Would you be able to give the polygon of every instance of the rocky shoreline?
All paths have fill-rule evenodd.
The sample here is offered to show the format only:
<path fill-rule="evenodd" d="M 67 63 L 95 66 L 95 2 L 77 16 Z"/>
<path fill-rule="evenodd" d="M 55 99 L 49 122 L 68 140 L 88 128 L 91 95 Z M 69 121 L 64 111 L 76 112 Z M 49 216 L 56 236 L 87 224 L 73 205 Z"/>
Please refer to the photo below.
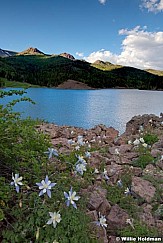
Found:
<path fill-rule="evenodd" d="M 163 237 L 163 115 L 161 112 L 160 117 L 153 115 L 134 116 L 127 124 L 125 132 L 119 136 L 119 132 L 113 128 L 100 125 L 88 130 L 67 126 L 58 126 L 54 124 L 43 123 L 37 127 L 38 130 L 49 135 L 52 143 L 53 147 L 57 149 L 60 154 L 69 154 L 74 148 L 68 141 L 76 141 L 78 135 L 83 136 L 83 140 L 89 143 L 92 150 L 90 150 L 91 156 L 88 160 L 88 166 L 94 170 L 100 171 L 101 167 L 105 168 L 108 179 L 104 178 L 104 173 L 94 173 L 93 181 L 85 188 L 81 188 L 80 193 L 87 196 L 88 203 L 87 206 L 87 213 L 93 222 L 98 220 L 99 212 L 106 216 L 107 228 L 94 226 L 92 229 L 96 234 L 100 242 L 110 242 L 115 243 L 120 230 L 125 229 L 128 225 L 133 230 L 138 219 L 142 225 L 146 225 L 149 229 L 156 228 L 159 233 L 158 237 Z M 111 194 L 112 190 L 118 190 L 118 183 L 125 181 L 129 177 L 128 186 L 128 195 L 124 193 L 124 197 L 121 198 L 125 201 L 127 196 L 132 202 L 127 210 L 120 201 L 116 201 Z M 132 217 L 131 207 L 136 204 L 136 219 Z M 145 158 L 144 165 L 140 163 L 140 158 Z M 149 144 L 145 143 L 143 137 L 149 141 Z M 121 184 L 123 191 L 127 190 Z M 79 180 L 83 181 L 83 177 L 79 177 Z M 153 159 L 148 161 L 149 157 Z M 111 196 L 109 198 L 109 192 Z"/>

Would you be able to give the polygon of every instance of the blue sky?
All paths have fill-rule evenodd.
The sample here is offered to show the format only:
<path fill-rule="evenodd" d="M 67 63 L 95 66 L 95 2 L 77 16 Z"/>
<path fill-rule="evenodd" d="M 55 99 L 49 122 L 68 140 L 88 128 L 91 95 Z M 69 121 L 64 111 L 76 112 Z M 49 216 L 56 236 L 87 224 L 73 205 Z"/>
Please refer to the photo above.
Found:
<path fill-rule="evenodd" d="M 67 52 L 73 55 L 77 58 L 81 58 L 91 62 L 93 62 L 98 59 L 114 63 L 142 68 L 148 68 L 163 69 L 163 0 L 72 0 L 1 0 L 0 23 L 1 23 L 0 40 L 0 48 L 17 51 L 22 51 L 30 47 L 36 47 L 45 53 L 52 54 L 58 54 L 63 52 Z"/>

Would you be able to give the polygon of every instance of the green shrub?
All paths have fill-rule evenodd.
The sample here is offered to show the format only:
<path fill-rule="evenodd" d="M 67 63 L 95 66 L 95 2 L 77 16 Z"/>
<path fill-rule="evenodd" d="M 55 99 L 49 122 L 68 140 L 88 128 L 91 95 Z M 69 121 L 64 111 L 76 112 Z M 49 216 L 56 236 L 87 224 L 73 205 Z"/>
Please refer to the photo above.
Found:
<path fill-rule="evenodd" d="M 148 133 L 144 135 L 143 138 L 146 144 L 147 143 L 148 145 L 152 145 L 158 141 L 158 136 L 156 134 L 152 134 Z"/>
<path fill-rule="evenodd" d="M 140 167 L 143 169 L 149 164 L 151 164 L 155 163 L 155 159 L 148 153 L 146 154 L 144 154 L 140 155 L 138 159 L 133 161 L 133 166 Z"/>

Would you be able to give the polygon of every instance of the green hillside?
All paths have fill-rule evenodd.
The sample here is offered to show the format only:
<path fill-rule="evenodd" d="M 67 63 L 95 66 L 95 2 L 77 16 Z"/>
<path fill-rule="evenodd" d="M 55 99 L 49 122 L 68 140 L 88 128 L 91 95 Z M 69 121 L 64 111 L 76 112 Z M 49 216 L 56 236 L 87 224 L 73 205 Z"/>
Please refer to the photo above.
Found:
<path fill-rule="evenodd" d="M 108 63 L 99 64 L 97 63 L 91 64 L 85 61 L 77 60 L 71 60 L 67 58 L 60 56 L 34 55 L 19 55 L 17 56 L 6 57 L 4 58 L 0 58 L 0 77 L 5 78 L 10 81 L 15 80 L 21 82 L 26 82 L 31 84 L 43 86 L 54 87 L 69 79 L 76 80 L 85 83 L 94 88 L 101 88 L 124 87 L 128 88 L 151 89 L 163 89 L 163 77 L 138 69 L 130 67 L 116 66 L 107 62 Z"/>
<path fill-rule="evenodd" d="M 151 69 L 147 69 L 146 71 L 153 74 L 160 76 L 163 76 L 163 71 Z"/>

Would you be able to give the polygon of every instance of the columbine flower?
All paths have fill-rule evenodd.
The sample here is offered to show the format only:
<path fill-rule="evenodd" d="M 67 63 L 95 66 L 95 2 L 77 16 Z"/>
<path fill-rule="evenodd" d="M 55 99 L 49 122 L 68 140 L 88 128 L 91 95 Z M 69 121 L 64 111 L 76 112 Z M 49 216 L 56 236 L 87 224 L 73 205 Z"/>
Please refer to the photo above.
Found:
<path fill-rule="evenodd" d="M 86 153 L 85 151 L 85 156 L 86 158 L 90 158 L 91 157 L 91 153 L 87 151 Z"/>
<path fill-rule="evenodd" d="M 75 141 L 71 139 L 69 139 L 68 142 L 68 144 L 73 145 L 75 144 Z"/>
<path fill-rule="evenodd" d="M 82 146 L 84 145 L 83 138 L 83 136 L 78 136 L 78 138 L 77 143 Z"/>
<path fill-rule="evenodd" d="M 122 180 L 121 179 L 117 181 L 117 185 L 120 187 L 123 187 Z"/>
<path fill-rule="evenodd" d="M 145 143 L 144 143 L 141 145 L 145 148 L 147 148 L 149 146 Z"/>
<path fill-rule="evenodd" d="M 76 208 L 77 209 L 76 203 L 73 201 L 77 201 L 81 198 L 78 196 L 76 196 L 76 192 L 74 191 L 73 193 L 72 188 L 71 186 L 69 193 L 64 192 L 64 195 L 67 200 L 66 201 L 66 205 L 69 206 L 70 206 L 71 203 L 75 209 Z"/>
<path fill-rule="evenodd" d="M 140 143 L 139 139 L 135 139 L 133 143 L 135 146 L 139 145 Z"/>
<path fill-rule="evenodd" d="M 144 128 L 141 124 L 139 127 L 139 133 L 143 132 L 144 130 Z"/>
<path fill-rule="evenodd" d="M 109 180 L 109 178 L 107 174 L 107 171 L 104 167 L 103 177 L 104 175 L 105 180 Z"/>
<path fill-rule="evenodd" d="M 94 174 L 99 174 L 99 170 L 96 168 L 95 167 Z"/>
<path fill-rule="evenodd" d="M 12 175 L 13 182 L 9 183 L 12 185 L 15 185 L 16 191 L 18 194 L 19 192 L 19 185 L 23 185 L 21 181 L 22 181 L 23 177 L 21 177 L 23 176 L 19 177 L 19 174 L 15 174 L 15 178 L 13 175 L 13 172 Z"/>
<path fill-rule="evenodd" d="M 51 217 L 46 224 L 48 224 L 48 225 L 53 223 L 53 227 L 56 228 L 58 222 L 59 223 L 61 220 L 61 216 L 59 212 L 55 213 L 57 212 L 51 213 L 53 212 L 49 212 L 50 217 Z"/>
<path fill-rule="evenodd" d="M 135 229 L 133 223 L 133 219 L 127 219 L 126 222 L 128 224 L 134 229 Z"/>
<path fill-rule="evenodd" d="M 138 140 L 142 143 L 144 143 L 145 142 L 143 138 L 142 137 Z"/>
<path fill-rule="evenodd" d="M 48 148 L 48 151 L 44 153 L 46 153 L 50 156 L 47 158 L 51 159 L 53 155 L 58 157 L 58 153 L 56 149 L 52 148 Z"/>
<path fill-rule="evenodd" d="M 131 139 L 130 141 L 129 139 L 128 144 L 131 145 L 132 143 Z"/>
<path fill-rule="evenodd" d="M 127 195 L 130 195 L 131 193 L 131 189 L 127 187 L 124 193 Z"/>
<path fill-rule="evenodd" d="M 40 190 L 41 190 L 39 194 L 39 196 L 41 196 L 46 193 L 47 193 L 47 194 L 51 199 L 51 191 L 52 187 L 53 187 L 57 184 L 55 183 L 51 183 L 51 182 L 48 178 L 48 176 L 46 176 L 45 180 L 42 180 L 41 183 L 36 183 L 37 187 L 38 185 Z"/>
<path fill-rule="evenodd" d="M 80 150 L 80 146 L 78 144 L 75 148 L 75 150 Z"/>
<path fill-rule="evenodd" d="M 85 158 L 84 160 L 82 156 L 77 156 L 78 160 L 77 163 L 82 163 L 83 165 L 87 165 Z"/>
<path fill-rule="evenodd" d="M 77 163 L 76 166 L 76 172 L 77 172 L 82 175 L 83 175 L 84 171 L 86 171 L 86 166 L 85 165 L 81 163 Z"/>
<path fill-rule="evenodd" d="M 118 155 L 120 154 L 118 149 L 116 147 L 115 152 L 115 154 Z"/>
<path fill-rule="evenodd" d="M 106 220 L 105 216 L 104 216 L 99 213 L 99 221 L 98 221 L 95 223 L 99 226 L 100 226 L 104 227 L 102 228 L 107 227 Z"/>

